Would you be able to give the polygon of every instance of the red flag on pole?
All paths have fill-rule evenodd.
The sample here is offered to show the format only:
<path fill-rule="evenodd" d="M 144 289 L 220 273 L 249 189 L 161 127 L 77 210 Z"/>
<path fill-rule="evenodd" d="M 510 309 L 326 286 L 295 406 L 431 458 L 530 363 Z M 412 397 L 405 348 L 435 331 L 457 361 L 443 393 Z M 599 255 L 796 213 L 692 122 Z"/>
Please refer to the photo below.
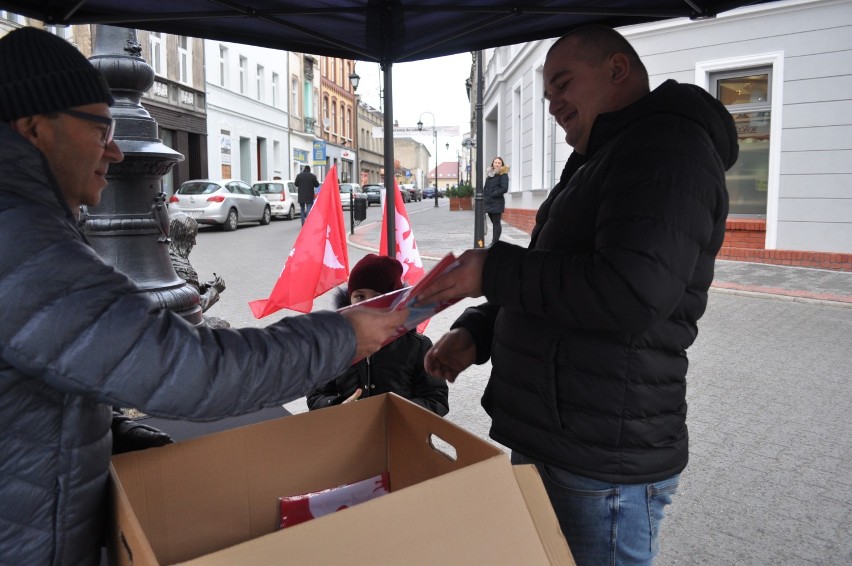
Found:
<path fill-rule="evenodd" d="M 318 196 L 290 252 L 283 269 L 268 299 L 252 301 L 249 305 L 255 317 L 259 319 L 284 308 L 306 313 L 311 311 L 314 298 L 348 279 L 349 268 L 345 226 L 343 217 L 336 166 L 332 166 L 322 185 Z"/>
<path fill-rule="evenodd" d="M 395 257 L 403 264 L 403 281 L 408 285 L 414 285 L 423 278 L 425 272 L 404 203 L 395 179 L 393 193 L 395 200 L 395 236 L 396 244 Z M 389 255 L 386 229 L 387 221 L 387 208 L 383 206 L 382 229 L 380 243 L 380 255 Z"/>
<path fill-rule="evenodd" d="M 414 285 L 424 277 L 425 272 L 404 203 L 396 180 L 394 180 L 394 188 L 393 193 L 395 200 L 395 238 L 396 250 L 395 257 L 403 265 L 403 281 L 408 285 Z M 383 205 L 382 229 L 380 243 L 380 255 L 388 255 L 387 227 L 387 208 Z M 430 318 L 417 325 L 417 331 L 423 333 L 428 325 Z"/>

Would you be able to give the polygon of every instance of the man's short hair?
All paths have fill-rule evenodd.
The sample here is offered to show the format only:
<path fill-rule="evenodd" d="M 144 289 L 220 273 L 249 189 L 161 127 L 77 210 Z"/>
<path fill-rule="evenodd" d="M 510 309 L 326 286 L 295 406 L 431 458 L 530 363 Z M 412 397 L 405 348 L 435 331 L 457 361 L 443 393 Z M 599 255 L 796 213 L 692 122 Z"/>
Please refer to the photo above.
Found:
<path fill-rule="evenodd" d="M 43 30 L 30 27 L 23 27 L 11 32 L 0 40 L 0 121 L 8 123 L 19 118 L 50 113 L 75 107 L 98 103 L 112 105 L 114 101 L 108 84 L 102 73 L 89 62 L 81 52 L 65 40 Z"/>
<path fill-rule="evenodd" d="M 647 71 L 638 54 L 626 38 L 613 28 L 600 24 L 591 24 L 582 26 L 570 31 L 558 39 L 548 50 L 547 56 L 562 42 L 569 39 L 576 39 L 579 47 L 579 55 L 585 60 L 591 63 L 599 64 L 615 53 L 622 53 L 628 57 L 632 67 L 647 78 Z"/>

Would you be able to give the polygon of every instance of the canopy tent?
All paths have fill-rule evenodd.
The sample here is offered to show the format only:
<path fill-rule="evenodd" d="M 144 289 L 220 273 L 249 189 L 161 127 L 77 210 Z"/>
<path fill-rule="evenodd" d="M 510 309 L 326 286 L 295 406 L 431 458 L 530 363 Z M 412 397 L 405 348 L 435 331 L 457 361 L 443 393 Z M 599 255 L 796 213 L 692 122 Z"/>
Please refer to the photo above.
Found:
<path fill-rule="evenodd" d="M 680 17 L 703 19 L 740 6 L 763 3 L 770 0 L 518 0 L 508 1 L 466 0 L 453 2 L 445 0 L 13 0 L 0 0 L 0 8 L 52 24 L 104 24 L 254 45 L 290 51 L 346 58 L 380 63 L 384 74 L 385 171 L 393 171 L 393 123 L 392 64 L 560 36 L 572 28 L 589 23 L 601 23 L 616 26 Z M 394 250 L 394 199 L 387 200 L 389 249 Z M 477 139 L 481 139 L 481 109 L 477 108 Z M 482 165 L 482 143 L 477 145 L 477 163 Z M 482 97 L 481 68 L 479 63 L 480 78 L 477 93 Z"/>

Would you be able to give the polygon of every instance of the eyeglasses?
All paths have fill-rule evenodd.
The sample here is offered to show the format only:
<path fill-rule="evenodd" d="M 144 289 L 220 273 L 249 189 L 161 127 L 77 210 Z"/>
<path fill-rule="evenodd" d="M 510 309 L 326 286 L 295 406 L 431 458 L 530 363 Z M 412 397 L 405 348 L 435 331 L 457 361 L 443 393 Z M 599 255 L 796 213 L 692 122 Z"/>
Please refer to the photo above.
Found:
<path fill-rule="evenodd" d="M 115 129 L 115 119 L 111 117 L 106 117 L 99 115 L 69 109 L 59 111 L 59 113 L 68 115 L 82 120 L 101 124 L 107 126 L 107 128 L 103 133 L 101 141 L 105 149 L 112 141 Z"/>

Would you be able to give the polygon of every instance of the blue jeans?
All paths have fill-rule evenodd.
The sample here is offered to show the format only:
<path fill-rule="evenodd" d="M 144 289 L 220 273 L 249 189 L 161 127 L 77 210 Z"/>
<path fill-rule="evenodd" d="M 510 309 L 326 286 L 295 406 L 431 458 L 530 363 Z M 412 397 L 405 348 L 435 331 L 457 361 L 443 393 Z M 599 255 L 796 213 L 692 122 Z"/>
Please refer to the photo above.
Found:
<path fill-rule="evenodd" d="M 537 467 L 577 566 L 594 566 L 651 565 L 659 550 L 658 540 L 659 526 L 678 486 L 679 474 L 652 484 L 614 484 L 583 477 L 535 460 L 513 450 L 511 457 L 512 464 L 533 464 Z"/>
<path fill-rule="evenodd" d="M 306 218 L 310 211 L 313 203 L 300 203 L 300 209 L 301 215 L 300 213 L 301 224 L 304 225 Z"/>

